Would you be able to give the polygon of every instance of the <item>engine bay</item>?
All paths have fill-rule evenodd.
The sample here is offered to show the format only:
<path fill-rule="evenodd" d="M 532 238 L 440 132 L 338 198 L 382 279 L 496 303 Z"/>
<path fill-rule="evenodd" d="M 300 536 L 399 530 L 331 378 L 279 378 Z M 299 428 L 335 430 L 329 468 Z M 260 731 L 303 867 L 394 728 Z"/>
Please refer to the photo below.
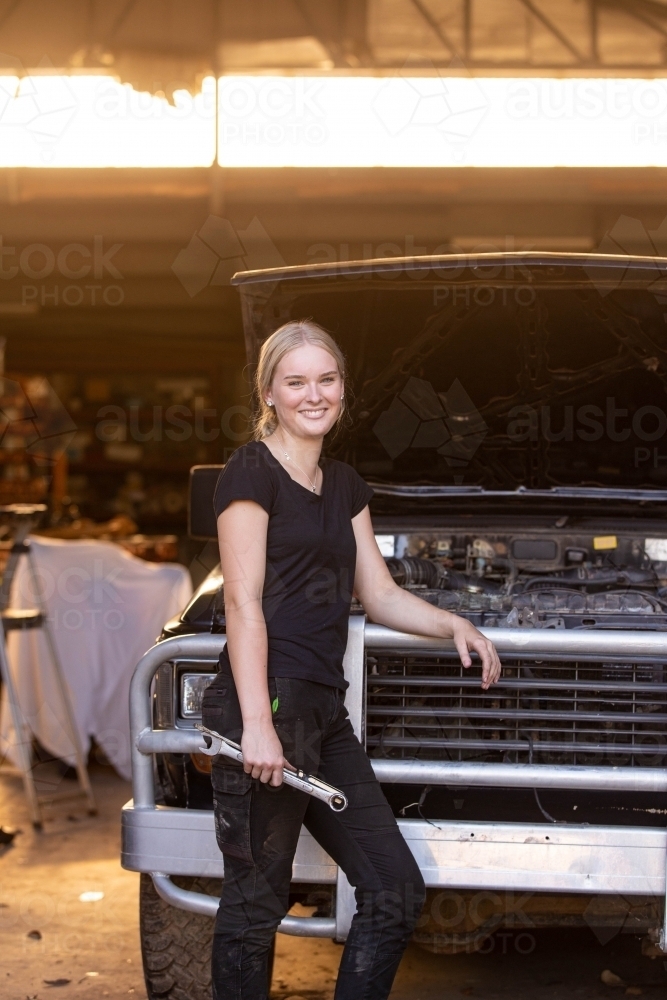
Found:
<path fill-rule="evenodd" d="M 592 657 L 534 659 L 503 655 L 503 679 L 495 689 L 484 692 L 451 655 L 385 649 L 367 656 L 366 745 L 371 757 L 521 763 L 665 767 L 667 668 L 662 662 L 602 662 Z M 529 513 L 464 512 L 461 505 L 449 514 L 374 516 L 375 537 L 395 583 L 435 606 L 463 615 L 478 627 L 576 629 L 667 630 L 667 525 L 656 510 L 628 515 L 619 512 Z M 575 792 L 491 789 L 454 790 L 441 788 L 430 794 L 425 814 L 429 819 L 504 820 L 518 817 L 535 822 L 554 817 L 562 822 L 657 825 L 664 823 L 663 801 L 649 795 L 595 793 L 583 798 Z M 189 726 L 200 713 L 199 698 L 210 678 L 197 663 L 169 665 L 156 683 L 156 720 L 159 726 Z M 210 808 L 210 781 L 195 762 L 167 756 L 158 768 L 165 803 Z M 225 631 L 223 580 L 217 566 L 202 584 L 184 612 L 164 632 Z M 421 799 L 413 786 L 395 785 L 386 791 L 396 815 L 411 816 Z M 363 611 L 355 601 L 352 613 Z"/>
<path fill-rule="evenodd" d="M 478 626 L 564 628 L 644 627 L 661 629 L 667 627 L 667 530 L 664 538 L 641 531 L 567 530 L 565 522 L 558 530 L 510 530 L 488 526 L 474 530 L 461 530 L 461 526 L 391 532 L 377 531 L 376 538 L 394 582 L 437 607 L 465 615 Z"/>

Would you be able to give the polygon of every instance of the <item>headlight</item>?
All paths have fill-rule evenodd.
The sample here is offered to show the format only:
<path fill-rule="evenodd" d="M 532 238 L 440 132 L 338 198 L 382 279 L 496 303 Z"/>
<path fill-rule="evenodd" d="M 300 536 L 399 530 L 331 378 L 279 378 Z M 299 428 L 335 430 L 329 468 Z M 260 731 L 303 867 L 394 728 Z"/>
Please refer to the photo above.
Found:
<path fill-rule="evenodd" d="M 204 692 L 214 679 L 217 674 L 209 673 L 190 673 L 181 675 L 181 716 L 185 718 L 201 716 L 202 712 L 202 701 Z"/>

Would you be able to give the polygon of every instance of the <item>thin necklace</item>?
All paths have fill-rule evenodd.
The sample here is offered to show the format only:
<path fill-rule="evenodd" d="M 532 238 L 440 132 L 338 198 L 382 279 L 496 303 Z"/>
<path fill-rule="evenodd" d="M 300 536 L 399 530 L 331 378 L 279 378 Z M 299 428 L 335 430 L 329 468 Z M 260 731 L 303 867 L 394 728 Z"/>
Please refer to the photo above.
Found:
<path fill-rule="evenodd" d="M 286 460 L 292 463 L 295 468 L 302 473 L 308 481 L 311 487 L 313 493 L 317 493 L 317 477 L 320 470 L 318 465 L 316 470 L 314 483 L 304 471 L 289 455 L 285 450 L 283 445 L 281 443 L 281 449 Z"/>

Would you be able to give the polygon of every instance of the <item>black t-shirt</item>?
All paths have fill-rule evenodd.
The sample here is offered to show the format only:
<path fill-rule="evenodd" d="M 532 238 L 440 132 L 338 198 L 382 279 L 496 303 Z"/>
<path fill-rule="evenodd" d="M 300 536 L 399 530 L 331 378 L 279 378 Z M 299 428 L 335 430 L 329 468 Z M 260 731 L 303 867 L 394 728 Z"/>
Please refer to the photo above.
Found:
<path fill-rule="evenodd" d="M 342 663 L 347 640 L 348 622 L 356 565 L 356 543 L 351 521 L 370 501 L 373 491 L 350 465 L 324 457 L 320 461 L 323 479 L 322 494 L 318 495 L 293 480 L 263 442 L 251 442 L 238 449 L 222 470 L 213 496 L 216 518 L 233 500 L 253 500 L 268 512 L 266 573 L 262 601 L 268 636 L 268 675 L 306 679 L 346 689 Z M 226 647 L 220 657 L 221 671 L 230 671 Z"/>

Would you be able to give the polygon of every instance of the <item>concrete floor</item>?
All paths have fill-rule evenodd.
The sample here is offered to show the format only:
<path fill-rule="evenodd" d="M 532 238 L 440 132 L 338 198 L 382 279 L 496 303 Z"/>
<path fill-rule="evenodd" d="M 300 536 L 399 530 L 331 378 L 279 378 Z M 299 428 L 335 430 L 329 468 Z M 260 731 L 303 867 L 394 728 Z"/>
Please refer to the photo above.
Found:
<path fill-rule="evenodd" d="M 119 864 L 119 809 L 130 796 L 130 788 L 107 766 L 93 765 L 92 772 L 100 814 L 89 818 L 79 803 L 49 809 L 43 833 L 32 831 L 18 777 L 10 768 L 0 768 L 0 825 L 21 829 L 11 846 L 0 850 L 0 931 L 2 935 L 2 961 L 0 965 L 0 1000 L 67 1000 L 72 997 L 146 1000 L 138 937 L 138 875 L 123 871 Z M 565 997 L 588 998 L 629 996 L 664 997 L 667 984 L 667 961 L 642 958 L 637 938 L 618 936 L 603 948 L 590 932 L 543 932 L 536 935 L 531 954 L 519 954 L 514 937 L 496 938 L 488 955 L 434 956 L 411 945 L 400 968 L 391 1000 L 460 1000 L 466 996 L 520 1000 L 560 1000 Z M 331 1000 L 341 947 L 329 941 L 294 939 L 279 934 L 272 995 L 283 1000 Z M 609 987 L 599 979 L 605 968 L 621 976 L 624 985 Z M 82 893 L 104 893 L 100 900 L 85 902 L 80 899 Z M 519 948 L 527 951 L 528 943 L 523 939 Z"/>

